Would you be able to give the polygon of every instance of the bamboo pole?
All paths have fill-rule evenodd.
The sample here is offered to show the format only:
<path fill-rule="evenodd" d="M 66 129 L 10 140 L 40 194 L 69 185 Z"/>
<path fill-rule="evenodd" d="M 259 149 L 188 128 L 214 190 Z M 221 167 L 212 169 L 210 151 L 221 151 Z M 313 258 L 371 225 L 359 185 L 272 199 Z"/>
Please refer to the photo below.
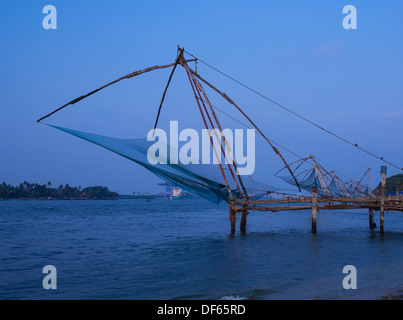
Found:
<path fill-rule="evenodd" d="M 153 136 L 155 135 L 155 131 L 157 126 L 160 114 L 165 97 L 167 91 L 171 81 L 174 73 L 179 62 L 179 58 L 180 60 L 183 55 L 183 52 L 184 48 L 180 49 L 178 49 L 178 53 L 179 53 L 178 57 L 175 62 L 175 63 L 171 72 L 166 86 L 161 99 L 157 115 L 154 127 Z"/>
<path fill-rule="evenodd" d="M 374 222 L 374 214 L 372 209 L 370 207 L 369 209 L 369 225 L 370 229 L 372 229 L 376 227 L 376 224 Z"/>
<path fill-rule="evenodd" d="M 39 122 L 47 118 L 57 112 L 61 110 L 69 105 L 72 105 L 104 89 L 109 86 L 121 81 L 122 80 L 131 78 L 154 70 L 167 68 L 175 65 L 177 63 L 175 62 L 170 64 L 159 66 L 158 65 L 141 70 L 133 72 L 117 79 L 96 89 L 69 102 L 48 114 L 44 116 L 37 120 L 37 122 Z M 191 60 L 187 60 L 187 62 L 194 61 L 196 60 L 194 59 L 189 59 Z"/>
<path fill-rule="evenodd" d="M 234 198 L 230 198 L 229 201 L 229 217 L 231 228 L 231 234 L 232 236 L 235 232 L 236 216 L 236 207 L 235 203 Z"/>
<path fill-rule="evenodd" d="M 242 212 L 243 210 L 250 211 L 269 211 L 273 212 L 284 211 L 306 210 L 311 209 L 313 205 L 307 205 L 305 206 L 246 206 L 241 208 L 237 207 L 235 210 L 238 212 Z"/>
<path fill-rule="evenodd" d="M 252 125 L 259 133 L 268 143 L 274 151 L 281 159 L 290 173 L 294 179 L 299 191 L 301 191 L 300 185 L 299 184 L 288 164 L 282 155 L 279 151 L 270 141 L 257 126 L 246 114 L 239 106 L 224 93 L 219 90 L 193 70 L 189 68 L 192 73 L 193 74 L 208 86 L 219 94 L 237 109 Z"/>
<path fill-rule="evenodd" d="M 317 200 L 317 189 L 314 185 L 314 187 L 312 187 L 312 225 L 311 230 L 313 234 L 316 234 L 317 230 L 316 228 L 317 216 L 318 209 Z"/>
<path fill-rule="evenodd" d="M 310 158 L 313 164 L 313 165 L 318 177 L 320 185 L 321 185 L 322 193 L 325 197 L 328 197 L 330 195 L 329 190 L 329 188 L 326 180 L 324 177 L 322 172 L 314 159 L 315 158 L 311 155 L 310 154 Z"/>
<path fill-rule="evenodd" d="M 381 168 L 382 172 L 382 188 L 381 203 L 380 222 L 380 232 L 383 233 L 384 233 L 384 219 L 385 203 L 385 199 L 386 181 L 386 166 L 382 166 Z"/>
<path fill-rule="evenodd" d="M 243 205 L 241 216 L 240 231 L 243 233 L 247 232 L 246 231 L 247 217 L 248 211 L 246 209 L 247 205 Z"/>
<path fill-rule="evenodd" d="M 368 172 L 368 178 L 369 176 L 370 168 L 369 168 L 362 177 L 359 182 L 357 182 L 355 187 L 353 191 L 353 194 L 356 190 L 360 192 L 363 191 L 359 189 L 360 185 L 364 178 L 367 174 Z M 368 188 L 368 194 L 369 192 L 369 186 Z"/>
<path fill-rule="evenodd" d="M 300 206 L 247 206 L 243 208 L 238 208 L 234 209 L 238 212 L 245 210 L 250 211 L 269 211 L 274 212 L 287 211 L 312 210 L 312 205 L 302 205 Z M 358 205 L 338 205 L 333 204 L 333 205 L 317 205 L 317 211 L 322 210 L 339 210 L 364 209 L 369 208 L 368 206 Z M 390 210 L 403 211 L 403 208 L 395 207 L 389 207 Z M 370 209 L 379 210 L 379 206 L 374 206 Z"/>
<path fill-rule="evenodd" d="M 232 175 L 238 191 L 242 198 L 248 199 L 248 195 L 246 189 L 244 185 L 241 177 L 238 173 L 237 165 L 233 157 L 232 151 L 227 141 L 222 129 L 221 125 L 213 108 L 203 88 L 200 83 L 195 77 L 192 69 L 190 69 L 183 57 L 179 61 L 181 64 L 192 78 L 194 82 L 197 89 L 201 92 L 209 107 L 212 114 L 217 125 L 224 143 L 227 152 L 231 159 L 229 162 L 224 151 L 221 147 L 226 162 L 227 162 L 229 168 Z M 236 173 L 236 177 L 233 173 L 231 167 L 231 162 L 234 167 Z M 216 134 L 217 141 L 220 141 L 219 136 L 214 129 L 215 136 Z M 237 178 L 242 188 L 242 192 L 238 184 Z M 212 126 L 214 130 L 213 124 L 211 123 Z"/>
<path fill-rule="evenodd" d="M 220 162 L 220 158 L 219 157 L 212 138 L 210 130 L 209 130 L 207 122 L 205 118 L 200 104 L 198 98 L 197 100 L 196 92 L 196 88 L 195 88 L 191 78 L 190 72 L 185 68 L 186 71 L 189 79 L 190 84 L 194 93 L 198 107 L 209 136 L 212 147 L 218 163 L 219 168 L 223 177 L 228 192 L 229 200 L 230 204 L 233 198 L 232 192 L 229 184 L 224 171 Z"/>
<path fill-rule="evenodd" d="M 250 205 L 257 204 L 282 203 L 312 203 L 312 197 L 302 197 L 298 199 L 282 200 L 242 200 L 240 199 L 236 201 L 236 204 L 241 205 L 246 204 Z M 352 199 L 353 198 L 335 197 L 331 197 L 333 198 L 319 199 L 316 201 L 319 203 L 333 202 L 348 203 L 363 203 L 361 204 L 369 203 L 374 205 L 380 201 L 378 199 L 359 197 Z"/>

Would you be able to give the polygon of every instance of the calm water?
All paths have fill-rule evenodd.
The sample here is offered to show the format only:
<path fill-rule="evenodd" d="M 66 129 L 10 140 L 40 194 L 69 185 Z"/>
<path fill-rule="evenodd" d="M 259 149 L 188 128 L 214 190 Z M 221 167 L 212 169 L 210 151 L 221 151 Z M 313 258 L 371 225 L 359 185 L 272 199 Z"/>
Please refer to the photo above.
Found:
<path fill-rule="evenodd" d="M 403 213 L 389 213 L 385 215 L 385 234 L 382 238 L 377 230 L 371 232 L 368 227 L 368 215 L 366 211 L 320 211 L 318 218 L 318 235 L 310 234 L 311 212 L 251 213 L 248 217 L 247 235 L 229 235 L 228 209 L 225 204 L 215 205 L 203 200 L 154 200 L 150 202 L 139 200 L 119 200 L 115 201 L 0 201 L 0 299 L 210 299 L 233 298 L 264 299 L 345 299 L 378 298 L 391 293 L 399 293 L 403 287 Z M 355 265 L 358 275 L 358 290 L 344 290 L 342 286 L 344 265 Z M 44 290 L 42 286 L 42 267 L 53 264 L 57 269 L 57 290 Z M 376 223 L 380 217 L 376 212 Z"/>

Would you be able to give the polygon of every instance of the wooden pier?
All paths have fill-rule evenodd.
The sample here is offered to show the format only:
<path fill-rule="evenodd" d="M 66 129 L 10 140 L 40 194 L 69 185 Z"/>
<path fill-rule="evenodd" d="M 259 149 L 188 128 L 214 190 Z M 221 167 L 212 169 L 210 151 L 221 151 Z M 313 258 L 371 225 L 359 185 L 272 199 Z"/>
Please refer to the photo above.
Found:
<path fill-rule="evenodd" d="M 241 231 L 245 231 L 246 225 L 246 218 L 249 211 L 269 211 L 274 212 L 285 211 L 308 210 L 312 210 L 312 232 L 316 234 L 316 223 L 319 210 L 337 210 L 360 209 L 368 209 L 369 213 L 369 224 L 370 228 L 375 228 L 374 217 L 374 211 L 380 211 L 380 232 L 383 233 L 384 229 L 384 211 L 398 211 L 403 212 L 403 197 L 389 197 L 385 199 L 383 206 L 381 197 L 359 198 L 350 199 L 348 198 L 334 198 L 322 199 L 314 197 L 302 197 L 296 200 L 239 200 L 229 205 L 231 227 L 231 231 L 235 232 L 236 213 L 241 212 Z"/>
<path fill-rule="evenodd" d="M 316 233 L 316 223 L 319 210 L 339 210 L 362 209 L 368 209 L 369 215 L 369 226 L 371 229 L 376 227 L 373 211 L 380 211 L 380 222 L 379 227 L 380 233 L 384 233 L 384 211 L 396 211 L 403 212 L 403 196 L 385 196 L 386 178 L 385 172 L 382 173 L 382 192 L 381 196 L 371 196 L 347 198 L 348 197 L 336 197 L 318 198 L 316 186 L 312 188 L 312 197 L 298 197 L 297 199 L 271 200 L 246 200 L 242 199 L 232 200 L 229 204 L 229 212 L 231 227 L 231 233 L 235 233 L 236 213 L 241 211 L 241 221 L 240 228 L 241 232 L 245 232 L 246 228 L 247 216 L 249 211 L 269 211 L 274 212 L 285 211 L 308 210 L 312 210 L 312 225 L 311 227 L 312 233 Z"/>

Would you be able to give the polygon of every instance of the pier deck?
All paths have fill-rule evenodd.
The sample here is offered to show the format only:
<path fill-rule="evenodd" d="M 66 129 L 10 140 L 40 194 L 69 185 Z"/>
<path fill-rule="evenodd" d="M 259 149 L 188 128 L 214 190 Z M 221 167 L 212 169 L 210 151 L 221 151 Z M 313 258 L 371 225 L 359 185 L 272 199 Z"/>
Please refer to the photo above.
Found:
<path fill-rule="evenodd" d="M 312 210 L 312 233 L 316 233 L 316 221 L 319 210 L 340 210 L 363 209 L 368 209 L 369 213 L 369 224 L 370 228 L 375 228 L 374 217 L 373 211 L 380 211 L 380 232 L 384 233 L 384 211 L 394 211 L 403 212 L 403 196 L 390 196 L 386 197 L 384 193 L 380 196 L 374 196 L 350 198 L 317 198 L 317 190 L 313 188 L 312 193 L 312 197 L 299 197 L 295 199 L 273 200 L 249 200 L 239 199 L 230 201 L 229 206 L 229 217 L 231 224 L 231 233 L 235 233 L 236 214 L 241 211 L 241 222 L 240 226 L 241 232 L 245 232 L 247 217 L 249 211 L 269 211 L 274 212 L 285 211 L 308 210 Z"/>

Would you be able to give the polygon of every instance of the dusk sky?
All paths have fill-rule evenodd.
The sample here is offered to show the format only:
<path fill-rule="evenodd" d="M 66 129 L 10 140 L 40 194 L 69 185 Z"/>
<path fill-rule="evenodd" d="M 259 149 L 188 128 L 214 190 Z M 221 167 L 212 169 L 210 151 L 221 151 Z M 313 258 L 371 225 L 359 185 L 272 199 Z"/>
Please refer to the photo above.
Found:
<path fill-rule="evenodd" d="M 398 0 L 376 1 L 363 0 L 299 1 L 244 1 L 232 0 L 210 1 L 80 1 L 76 0 L 22 1 L 2 0 L 0 4 L 1 52 L 0 181 L 16 185 L 23 181 L 87 187 L 101 185 L 123 194 L 162 191 L 157 185 L 161 180 L 139 165 L 106 150 L 45 125 L 36 123 L 38 119 L 69 101 L 128 73 L 151 66 L 174 63 L 178 44 L 199 58 L 299 114 L 395 164 L 403 168 L 402 128 L 403 118 L 403 2 Z M 242 87 L 199 62 L 197 71 L 236 101 L 268 137 L 302 156 L 315 155 L 328 170 L 334 169 L 343 177 L 359 180 L 367 169 L 371 168 L 372 188 L 380 182 L 380 166 L 385 164 L 307 123 Z M 153 127 L 160 100 L 171 70 L 163 69 L 123 81 L 46 119 L 46 123 L 118 138 L 142 138 Z M 203 124 L 183 67 L 179 67 L 173 77 L 160 118 L 160 128 L 168 128 L 169 120 L 178 120 L 180 129 L 190 128 L 201 129 Z M 284 185 L 273 174 L 282 168 L 282 162 L 262 139 L 257 138 L 256 179 L 271 185 Z M 42 25 L 44 6 L 51 4 L 57 8 L 57 30 L 45 30 Z M 354 5 L 357 10 L 357 30 L 344 30 L 342 23 L 345 16 L 342 11 L 345 5 Z M 241 115 L 228 103 L 211 93 L 213 104 L 243 122 Z M 225 126 L 232 128 L 244 127 L 219 113 Z M 296 156 L 280 149 L 287 161 L 296 161 Z M 388 176 L 403 172 L 388 165 Z"/>

